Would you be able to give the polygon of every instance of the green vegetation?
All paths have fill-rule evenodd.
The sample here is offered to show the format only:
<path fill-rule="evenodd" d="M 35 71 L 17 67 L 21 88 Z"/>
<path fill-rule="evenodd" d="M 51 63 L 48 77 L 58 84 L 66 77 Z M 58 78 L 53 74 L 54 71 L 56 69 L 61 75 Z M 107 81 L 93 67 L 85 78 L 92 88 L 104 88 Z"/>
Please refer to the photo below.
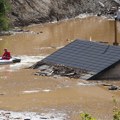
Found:
<path fill-rule="evenodd" d="M 116 109 L 117 110 L 114 110 L 113 120 L 120 120 L 120 110 Z"/>
<path fill-rule="evenodd" d="M 117 100 L 113 97 L 114 108 L 113 111 L 113 120 L 120 120 L 120 109 L 118 109 L 117 105 L 118 107 L 117 102 Z"/>
<path fill-rule="evenodd" d="M 10 2 L 9 4 L 8 0 L 0 0 L 0 31 L 3 30 L 8 30 L 9 28 L 9 23 L 8 14 L 10 11 Z"/>
<path fill-rule="evenodd" d="M 92 117 L 92 116 L 87 113 L 81 113 L 80 115 L 82 119 L 83 120 L 98 120 Z"/>

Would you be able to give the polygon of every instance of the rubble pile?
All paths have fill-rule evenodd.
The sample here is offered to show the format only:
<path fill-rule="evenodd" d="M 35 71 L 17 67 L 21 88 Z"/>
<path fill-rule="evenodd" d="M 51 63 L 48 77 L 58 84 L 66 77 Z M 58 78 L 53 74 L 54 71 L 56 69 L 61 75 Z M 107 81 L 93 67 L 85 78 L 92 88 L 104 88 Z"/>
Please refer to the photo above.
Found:
<path fill-rule="evenodd" d="M 74 68 L 68 67 L 61 65 L 52 65 L 44 63 L 39 63 L 39 67 L 35 66 L 37 67 L 34 66 L 33 68 L 37 68 L 36 67 L 38 68 L 38 72 L 35 73 L 35 75 L 50 76 L 57 76 L 55 75 L 59 76 L 62 76 L 72 78 L 79 78 L 82 76 L 80 75 L 87 74 L 87 71 L 86 70 Z"/>

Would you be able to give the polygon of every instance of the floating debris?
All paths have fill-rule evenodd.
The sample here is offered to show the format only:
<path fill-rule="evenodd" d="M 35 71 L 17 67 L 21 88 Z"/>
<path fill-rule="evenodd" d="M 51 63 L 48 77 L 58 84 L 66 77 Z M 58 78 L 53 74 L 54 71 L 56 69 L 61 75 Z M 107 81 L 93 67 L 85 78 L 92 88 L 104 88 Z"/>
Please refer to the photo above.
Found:
<path fill-rule="evenodd" d="M 103 83 L 104 84 L 100 84 L 106 87 L 108 87 L 108 90 L 120 90 L 120 87 L 115 85 Z"/>
<path fill-rule="evenodd" d="M 39 62 L 38 72 L 35 73 L 35 75 L 37 75 L 41 76 L 39 75 L 44 76 L 57 76 L 55 75 L 62 76 L 72 78 L 80 78 L 81 76 L 82 75 L 87 73 L 87 71 L 82 69 L 75 69 L 73 68 L 60 65 L 54 65 L 54 66 L 49 64 L 43 63 L 42 60 L 40 64 Z M 33 70 L 35 66 L 32 66 Z"/>
<path fill-rule="evenodd" d="M 120 87 L 113 85 L 108 88 L 110 90 L 120 90 Z"/>

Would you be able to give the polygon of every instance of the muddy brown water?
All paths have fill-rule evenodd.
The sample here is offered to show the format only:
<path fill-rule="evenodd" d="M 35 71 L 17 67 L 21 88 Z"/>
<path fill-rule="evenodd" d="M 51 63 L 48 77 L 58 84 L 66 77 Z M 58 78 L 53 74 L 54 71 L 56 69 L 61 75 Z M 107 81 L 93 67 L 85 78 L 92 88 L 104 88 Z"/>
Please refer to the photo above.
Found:
<path fill-rule="evenodd" d="M 79 113 L 83 112 L 87 112 L 93 115 L 93 116 L 102 120 L 112 120 L 112 113 L 114 105 L 113 100 L 113 95 L 118 102 L 118 106 L 120 106 L 119 102 L 120 98 L 120 94 L 119 91 L 108 91 L 108 88 L 102 86 L 95 81 L 88 81 L 76 79 L 72 79 L 61 77 L 53 77 L 35 76 L 34 74 L 36 70 L 25 69 L 27 62 L 26 61 L 24 65 L 20 63 L 21 67 L 22 68 L 11 70 L 16 67 L 19 67 L 19 64 L 15 65 L 1 65 L 0 68 L 0 109 L 4 110 L 21 111 L 33 111 L 38 112 L 45 111 L 49 111 L 53 109 L 65 112 L 69 117 L 66 119 L 73 120 L 80 120 Z M 13 56 L 18 56 L 26 59 L 26 55 L 29 63 L 30 60 L 36 59 L 37 55 L 39 62 L 39 56 L 46 56 L 52 53 L 62 47 L 71 42 L 77 38 L 81 39 L 88 40 L 103 42 L 107 42 L 111 45 L 114 41 L 114 20 L 108 20 L 104 18 L 92 17 L 88 17 L 84 18 L 79 18 L 68 20 L 63 21 L 56 23 L 52 23 L 40 25 L 34 25 L 23 28 L 26 30 L 29 30 L 29 32 L 20 33 L 16 33 L 10 36 L 0 36 L 0 54 L 2 54 L 4 48 L 8 48 L 11 52 Z M 113 84 L 120 85 L 120 81 L 116 81 L 99 81 L 102 82 L 106 82 L 109 84 Z M 117 32 L 118 38 L 118 42 L 120 42 L 120 32 L 119 23 L 117 23 L 118 33 Z M 34 64 L 35 60 L 31 63 Z"/>

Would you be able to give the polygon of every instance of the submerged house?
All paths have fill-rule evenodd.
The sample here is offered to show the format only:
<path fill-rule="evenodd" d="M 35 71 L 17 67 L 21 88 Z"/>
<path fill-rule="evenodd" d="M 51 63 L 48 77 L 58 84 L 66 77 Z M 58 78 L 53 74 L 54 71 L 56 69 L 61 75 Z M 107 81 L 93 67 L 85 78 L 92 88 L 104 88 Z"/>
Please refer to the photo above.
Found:
<path fill-rule="evenodd" d="M 81 75 L 79 75 L 79 78 L 88 80 L 89 79 L 93 80 L 94 79 L 100 79 L 100 80 L 104 79 L 108 80 L 109 79 L 120 79 L 120 47 L 118 46 L 109 45 L 101 43 L 88 41 L 80 40 L 78 39 L 76 40 L 62 48 L 50 55 L 41 61 L 37 63 L 34 67 L 37 66 L 37 68 L 43 65 L 47 65 L 53 68 L 54 65 L 55 66 L 63 66 L 66 68 L 70 68 L 72 72 L 71 71 L 71 75 L 73 71 L 78 71 L 75 73 L 81 72 Z M 82 70 L 83 72 L 80 71 Z M 58 70 L 57 73 L 58 75 Z M 53 70 L 55 69 L 51 69 Z M 63 70 L 62 68 L 61 70 Z M 69 74 L 70 76 L 70 73 Z"/>

